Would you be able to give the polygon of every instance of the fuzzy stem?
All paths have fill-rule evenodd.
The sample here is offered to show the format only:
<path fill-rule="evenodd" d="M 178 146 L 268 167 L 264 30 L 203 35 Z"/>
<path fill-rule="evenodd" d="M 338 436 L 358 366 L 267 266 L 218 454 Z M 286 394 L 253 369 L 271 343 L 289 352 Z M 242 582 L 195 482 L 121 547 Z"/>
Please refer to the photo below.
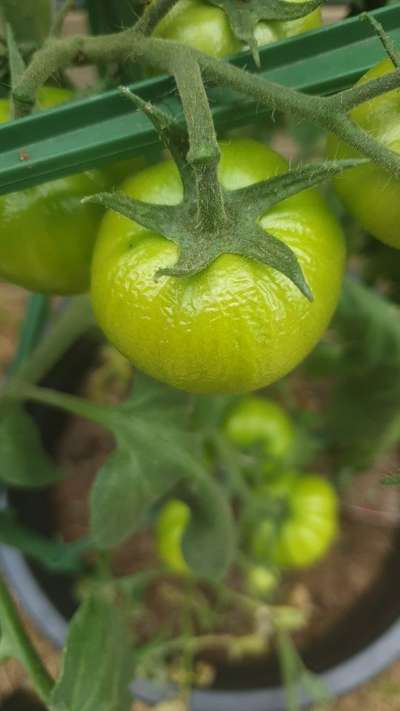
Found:
<path fill-rule="evenodd" d="M 331 97 L 324 99 L 334 112 L 347 112 L 366 101 L 370 100 L 386 92 L 399 88 L 400 84 L 400 70 L 395 70 L 380 77 L 357 85 L 350 89 L 347 89 Z"/>
<path fill-rule="evenodd" d="M 1 634 L 7 648 L 14 657 L 18 658 L 28 672 L 35 690 L 43 702 L 47 703 L 49 699 L 53 685 L 52 679 L 43 665 L 39 656 L 33 646 L 25 631 L 15 607 L 14 603 L 4 582 L 0 576 L 0 616 Z"/>
<path fill-rule="evenodd" d="M 199 225 L 203 228 L 207 227 L 212 232 L 227 221 L 222 189 L 218 176 L 218 168 L 220 153 L 211 112 L 207 96 L 198 63 L 192 59 L 184 47 L 174 64 L 175 68 L 175 77 L 185 116 L 189 139 L 189 148 L 187 159 L 195 174 Z"/>
<path fill-rule="evenodd" d="M 372 28 L 380 40 L 387 54 L 392 61 L 395 67 L 399 68 L 400 60 L 400 56 L 398 51 L 394 43 L 389 36 L 385 31 L 382 25 L 374 16 L 370 15 L 366 12 L 361 14 L 361 19 L 368 21 L 372 27 Z"/>
<path fill-rule="evenodd" d="M 341 140 L 355 142 L 355 147 L 369 157 L 374 156 L 374 160 L 396 176 L 400 176 L 400 157 L 380 144 L 372 137 L 366 134 L 357 126 L 351 126 L 343 120 L 344 115 L 356 104 L 400 86 L 400 69 L 373 82 L 348 90 L 355 93 L 342 92 L 329 98 L 307 95 L 250 73 L 227 62 L 207 55 L 191 48 L 186 51 L 198 64 L 205 80 L 234 89 L 269 107 L 273 111 L 288 112 L 302 119 L 306 119 L 327 131 L 333 131 Z M 159 70 L 176 70 L 176 58 L 180 55 L 182 44 L 153 37 L 146 37 L 141 33 L 131 29 L 123 32 L 103 37 L 75 37 L 59 40 L 52 40 L 36 53 L 13 93 L 17 115 L 23 115 L 30 111 L 35 99 L 36 90 L 56 71 L 64 68 L 70 64 L 79 64 L 84 61 L 97 62 L 139 61 Z"/>
<path fill-rule="evenodd" d="M 57 37 L 61 34 L 66 16 L 75 6 L 75 0 L 64 0 L 64 1 L 60 8 L 55 15 L 50 30 L 49 34 L 54 37 Z"/>
<path fill-rule="evenodd" d="M 135 30 L 141 32 L 145 35 L 150 35 L 160 21 L 171 9 L 177 2 L 177 0 L 158 0 L 157 2 L 153 2 L 148 5 L 142 16 L 135 25 Z"/>
<path fill-rule="evenodd" d="M 74 415 L 90 420 L 99 424 L 104 425 L 106 419 L 103 414 L 106 409 L 112 410 L 111 406 L 100 406 L 92 403 L 85 399 L 48 388 L 40 387 L 15 379 L 8 392 L 9 399 L 24 400 L 29 400 L 64 410 Z"/>
<path fill-rule="evenodd" d="M 6 396 L 8 391 L 16 380 L 23 380 L 31 383 L 38 382 L 58 360 L 69 346 L 94 323 L 90 304 L 86 296 L 76 297 L 65 311 L 59 317 L 47 336 L 43 338 L 37 347 L 28 358 L 24 361 L 4 387 L 2 395 Z"/>

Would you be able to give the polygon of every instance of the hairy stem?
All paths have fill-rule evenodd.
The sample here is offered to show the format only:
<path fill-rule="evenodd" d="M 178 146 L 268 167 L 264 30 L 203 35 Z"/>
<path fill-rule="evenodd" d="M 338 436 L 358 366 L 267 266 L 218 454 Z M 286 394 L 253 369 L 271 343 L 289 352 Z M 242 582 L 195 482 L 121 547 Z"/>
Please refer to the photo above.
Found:
<path fill-rule="evenodd" d="M 8 397 L 11 399 L 32 401 L 47 405 L 64 410 L 74 415 L 88 419 L 102 425 L 104 421 L 103 411 L 110 406 L 100 406 L 90 402 L 88 400 L 64 393 L 53 389 L 40 387 L 15 379 L 8 392 Z"/>
<path fill-rule="evenodd" d="M 15 372 L 12 378 L 4 385 L 2 396 L 7 396 L 8 391 L 12 388 L 15 381 L 23 380 L 32 383 L 38 382 L 58 360 L 69 346 L 73 344 L 76 339 L 93 325 L 94 321 L 88 297 L 76 297 L 58 318 L 47 336 L 43 338 L 31 355 L 25 360 Z"/>
<path fill-rule="evenodd" d="M 343 140 L 351 143 L 359 150 L 396 176 L 400 176 L 400 156 L 381 145 L 358 127 L 345 120 L 346 113 L 356 105 L 385 92 L 400 87 L 400 70 L 331 97 L 310 96 L 270 81 L 263 77 L 250 73 L 227 62 L 207 55 L 198 50 L 186 48 L 187 53 L 199 66 L 202 75 L 206 81 L 233 89 L 269 107 L 273 111 L 286 112 L 315 124 L 327 131 L 332 131 Z M 147 37 L 133 28 L 122 32 L 101 37 L 75 37 L 50 41 L 36 53 L 13 92 L 16 115 L 24 115 L 30 111 L 34 103 L 36 91 L 55 71 L 63 69 L 70 64 L 107 62 L 138 61 L 161 71 L 169 71 L 175 74 L 179 71 L 177 58 L 181 56 L 182 44 L 153 37 Z"/>
<path fill-rule="evenodd" d="M 172 7 L 176 4 L 177 0 L 158 0 L 158 2 L 154 2 L 148 5 L 142 16 L 135 25 L 135 30 L 141 32 L 145 35 L 150 35 L 162 18 L 169 12 Z"/>
<path fill-rule="evenodd" d="M 220 154 L 212 116 L 207 96 L 198 63 L 186 52 L 186 48 L 182 48 L 180 58 L 174 62 L 175 70 L 175 77 L 185 116 L 189 138 L 189 151 L 187 155 L 187 159 L 195 174 L 199 225 L 212 231 L 226 222 L 226 216 L 222 188 L 219 182 L 217 174 Z"/>

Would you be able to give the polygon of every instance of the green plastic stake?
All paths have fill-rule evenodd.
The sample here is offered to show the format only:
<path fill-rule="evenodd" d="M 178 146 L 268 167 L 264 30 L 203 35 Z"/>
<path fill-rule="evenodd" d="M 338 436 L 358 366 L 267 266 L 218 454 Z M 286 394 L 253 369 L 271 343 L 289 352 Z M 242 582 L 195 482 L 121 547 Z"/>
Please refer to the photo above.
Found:
<path fill-rule="evenodd" d="M 150 122 L 141 112 L 132 112 L 132 106 L 118 91 L 114 90 L 15 121 L 0 127 L 0 194 L 19 190 L 33 185 L 100 165 L 113 160 L 145 152 L 159 141 Z M 264 47 L 260 52 L 261 62 L 261 74 L 276 82 L 310 93 L 328 94 L 349 87 L 365 72 L 384 56 L 384 49 L 369 23 L 354 17 L 321 29 Z M 255 117 L 269 114 L 268 110 L 232 91 L 210 88 L 209 95 L 215 120 L 219 131 L 253 122 Z M 181 116 L 180 105 L 175 93 L 173 80 L 169 77 L 158 77 L 134 83 L 130 88 L 144 99 L 166 106 L 176 115 Z M 400 4 L 371 12 L 382 24 L 394 43 L 400 45 Z M 250 52 L 243 52 L 232 58 L 233 63 L 256 72 Z"/>

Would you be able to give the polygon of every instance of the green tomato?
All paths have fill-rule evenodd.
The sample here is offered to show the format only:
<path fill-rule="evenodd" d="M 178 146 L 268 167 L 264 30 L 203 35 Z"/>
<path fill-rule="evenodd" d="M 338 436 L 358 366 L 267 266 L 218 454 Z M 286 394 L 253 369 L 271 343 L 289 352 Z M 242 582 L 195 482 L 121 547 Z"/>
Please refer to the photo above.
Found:
<path fill-rule="evenodd" d="M 109 339 L 138 369 L 177 388 L 196 393 L 247 392 L 264 386 L 285 375 L 305 357 L 321 337 L 335 309 L 341 286 L 345 256 L 343 236 L 340 227 L 320 195 L 315 190 L 307 190 L 275 205 L 260 220 L 261 226 L 290 246 L 298 258 L 314 296 L 314 302 L 308 302 L 290 280 L 274 269 L 238 255 L 223 254 L 203 271 L 193 276 L 153 278 L 158 270 L 173 265 L 178 257 L 178 246 L 171 241 L 112 211 L 106 212 L 94 251 L 91 294 L 96 318 Z M 287 171 L 288 162 L 268 147 L 250 139 L 236 139 L 221 143 L 219 179 L 226 190 L 235 190 Z M 126 194 L 149 203 L 177 205 L 182 199 L 182 185 L 175 162 L 167 161 L 146 169 L 124 183 L 121 188 Z"/>
<path fill-rule="evenodd" d="M 82 198 L 104 190 L 118 182 L 144 163 L 138 159 L 112 163 L 103 170 L 92 170 L 59 179 L 0 197 L 0 279 L 17 284 L 33 291 L 61 294 L 74 294 L 86 291 L 89 287 L 91 257 L 103 210 L 99 205 L 81 204 Z M 38 109 L 47 109 L 71 100 L 73 96 L 72 92 L 58 87 L 42 87 L 38 93 Z M 10 120 L 10 103 L 8 99 L 0 99 L 0 124 Z"/>
<path fill-rule="evenodd" d="M 222 57 L 238 52 L 244 46 L 234 35 L 228 18 L 223 9 L 201 0 L 180 0 L 159 23 L 154 33 L 158 37 L 182 43 L 216 57 Z M 304 17 L 289 21 L 281 21 L 259 22 L 256 28 L 255 35 L 258 45 L 267 44 L 317 28 L 321 26 L 321 14 L 319 8 Z"/>
<path fill-rule="evenodd" d="M 170 570 L 181 574 L 185 574 L 189 572 L 189 568 L 182 554 L 182 541 L 184 533 L 190 519 L 190 509 L 187 504 L 177 499 L 171 499 L 163 508 L 159 516 L 157 525 L 156 534 L 157 550 L 160 558 Z"/>
<path fill-rule="evenodd" d="M 256 493 L 259 499 L 265 497 L 269 502 L 279 500 L 282 505 L 282 516 L 275 522 L 271 516 L 252 527 L 249 539 L 250 551 L 257 561 L 266 561 L 281 568 L 301 568 L 311 565 L 323 557 L 337 535 L 338 527 L 338 499 L 335 491 L 329 482 L 317 475 L 294 476 L 290 473 L 274 485 L 265 486 Z"/>
<path fill-rule="evenodd" d="M 80 200 L 87 195 L 101 191 L 106 187 L 101 172 L 89 171 L 77 175 L 61 178 L 54 181 L 0 197 L 0 278 L 32 290 L 47 293 L 70 294 L 82 292 L 88 288 L 90 261 L 93 248 L 102 214 L 102 209 L 94 205 L 82 205 Z M 55 106 L 72 98 L 71 92 L 59 88 L 45 87 L 39 91 L 38 98 L 39 108 L 43 109 Z M 10 120 L 10 104 L 8 99 L 0 99 L 0 123 Z"/>
<path fill-rule="evenodd" d="M 343 173 L 335 179 L 336 190 L 348 210 L 368 232 L 383 242 L 393 247 L 400 248 L 400 180 L 391 176 L 380 167 L 371 162 Z M 351 111 L 351 119 L 380 143 L 400 154 L 400 89 L 396 89 L 365 102 Z M 344 159 L 359 157 L 356 151 L 350 146 L 338 140 L 336 136 L 332 135 L 328 138 L 327 150 L 329 158 Z M 390 59 L 385 59 L 365 74 L 358 83 L 362 84 L 368 81 L 373 80 L 393 71 L 394 67 Z"/>
<path fill-rule="evenodd" d="M 276 572 L 269 568 L 262 565 L 251 565 L 246 572 L 246 580 L 248 592 L 257 597 L 268 597 L 275 591 L 279 583 L 279 578 Z"/>
<path fill-rule="evenodd" d="M 261 444 L 266 455 L 271 456 L 276 459 L 281 458 L 288 454 L 294 442 L 294 431 L 290 420 L 281 406 L 269 399 L 254 396 L 250 396 L 240 400 L 229 412 L 224 424 L 224 432 L 227 438 L 235 445 L 245 449 L 257 444 Z"/>

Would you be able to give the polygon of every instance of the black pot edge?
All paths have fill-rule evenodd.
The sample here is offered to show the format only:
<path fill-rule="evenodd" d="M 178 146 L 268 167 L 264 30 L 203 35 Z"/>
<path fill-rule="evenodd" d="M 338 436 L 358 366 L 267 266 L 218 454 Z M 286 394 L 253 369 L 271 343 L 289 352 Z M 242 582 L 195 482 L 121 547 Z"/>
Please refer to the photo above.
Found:
<path fill-rule="evenodd" d="M 63 646 L 68 627 L 67 622 L 51 603 L 35 579 L 22 554 L 7 546 L 0 546 L 0 566 L 22 605 L 29 615 L 38 629 L 59 649 Z M 332 695 L 337 696 L 347 692 L 369 680 L 395 661 L 400 658 L 400 619 L 390 627 L 381 637 L 354 656 L 324 673 L 320 677 Z M 192 695 L 191 711 L 269 711 L 286 711 L 285 691 L 281 688 L 271 688 L 239 692 L 209 691 L 195 690 Z M 151 703 L 155 703 L 166 696 L 166 689 L 149 682 L 139 680 L 132 684 L 132 690 L 136 697 Z M 303 703 L 307 704 L 307 700 L 304 696 Z"/>

